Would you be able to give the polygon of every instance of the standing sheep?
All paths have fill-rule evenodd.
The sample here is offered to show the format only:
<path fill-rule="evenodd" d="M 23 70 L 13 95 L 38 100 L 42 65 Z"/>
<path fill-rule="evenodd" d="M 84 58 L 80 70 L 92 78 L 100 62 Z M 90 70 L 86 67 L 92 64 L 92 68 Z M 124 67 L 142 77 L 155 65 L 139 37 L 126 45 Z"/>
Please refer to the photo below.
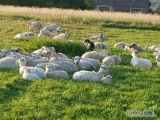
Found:
<path fill-rule="evenodd" d="M 27 24 L 29 28 L 29 30 L 40 30 L 42 27 L 42 23 L 40 21 L 36 21 L 34 22 L 28 22 Z"/>

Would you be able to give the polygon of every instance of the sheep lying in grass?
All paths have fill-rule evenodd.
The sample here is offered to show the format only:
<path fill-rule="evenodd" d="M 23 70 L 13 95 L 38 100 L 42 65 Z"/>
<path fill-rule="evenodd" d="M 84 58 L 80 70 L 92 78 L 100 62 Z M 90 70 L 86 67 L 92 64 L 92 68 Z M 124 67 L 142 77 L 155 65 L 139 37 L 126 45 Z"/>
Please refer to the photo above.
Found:
<path fill-rule="evenodd" d="M 92 71 L 88 71 L 82 70 L 74 73 L 72 79 L 73 77 L 73 80 L 83 81 L 86 80 L 96 82 L 101 82 L 101 80 L 104 76 L 104 75 L 108 73 L 109 71 L 108 67 L 106 65 L 102 65 L 99 70 L 98 72 Z"/>
<path fill-rule="evenodd" d="M 26 33 L 21 33 L 16 35 L 14 38 L 15 39 L 27 39 L 32 38 L 36 36 L 36 34 L 32 32 L 24 32 Z"/>
<path fill-rule="evenodd" d="M 53 66 L 55 70 L 61 70 L 61 66 L 57 64 L 53 63 L 40 63 L 35 66 L 36 67 L 42 68 L 45 72 L 45 70 L 47 65 L 49 65 Z"/>
<path fill-rule="evenodd" d="M 138 57 L 139 52 L 136 50 L 135 49 L 132 53 L 132 58 L 130 64 L 134 67 L 148 68 L 151 68 L 152 67 L 152 63 L 147 59 L 139 58 Z"/>
<path fill-rule="evenodd" d="M 90 37 L 91 40 L 98 40 L 99 39 L 103 41 L 106 40 L 108 40 L 107 36 L 106 36 L 101 33 L 98 34 L 100 35 Z"/>
<path fill-rule="evenodd" d="M 160 54 L 156 54 L 155 56 L 156 58 L 157 66 L 160 66 Z"/>
<path fill-rule="evenodd" d="M 50 32 L 50 31 L 43 29 L 42 29 L 38 35 L 38 37 L 53 37 L 55 35 Z"/>
<path fill-rule="evenodd" d="M 93 43 L 95 44 L 95 49 L 101 50 L 104 49 L 108 49 L 108 45 L 102 42 L 97 42 Z"/>
<path fill-rule="evenodd" d="M 103 58 L 107 56 L 108 56 L 107 52 L 104 50 L 100 51 L 97 51 L 99 52 L 93 51 L 84 53 L 81 58 L 91 58 L 99 60 L 101 63 L 103 59 Z"/>
<path fill-rule="evenodd" d="M 105 57 L 102 61 L 103 64 L 108 65 L 118 65 L 122 62 L 122 58 L 121 58 L 117 56 L 109 56 Z"/>
<path fill-rule="evenodd" d="M 45 71 L 42 69 L 37 67 L 33 67 L 25 66 L 27 62 L 27 60 L 23 57 L 21 58 L 17 61 L 18 63 L 20 68 L 19 69 L 19 74 L 22 75 L 23 75 L 25 69 L 30 69 L 30 70 L 38 75 L 40 79 L 45 79 L 46 77 Z"/>
<path fill-rule="evenodd" d="M 154 45 L 149 47 L 145 46 L 145 50 L 151 50 L 156 51 L 160 51 L 160 46 Z"/>
<path fill-rule="evenodd" d="M 61 58 L 57 55 L 58 56 L 52 56 L 52 58 L 49 62 L 57 64 L 61 66 L 62 70 L 66 71 L 67 72 L 74 72 L 78 71 L 78 68 L 77 67 L 72 60 L 68 59 L 65 59 Z"/>
<path fill-rule="evenodd" d="M 88 61 L 81 61 L 81 58 L 79 56 L 75 56 L 77 57 L 74 57 L 74 61 L 77 66 L 79 70 L 85 70 L 93 68 L 96 68 L 93 64 Z"/>
<path fill-rule="evenodd" d="M 97 68 L 99 68 L 101 65 L 100 61 L 95 59 L 89 58 L 84 58 L 80 60 L 83 61 L 87 61 L 91 63 Z"/>
<path fill-rule="evenodd" d="M 61 39 L 68 39 L 69 35 L 66 31 L 65 33 L 62 33 L 58 35 L 53 37 L 53 38 L 58 40 Z"/>
<path fill-rule="evenodd" d="M 124 50 L 127 51 L 131 52 L 135 50 L 140 51 L 138 52 L 143 52 L 144 50 L 145 49 L 140 46 L 134 43 L 130 43 L 132 44 L 126 45 Z"/>
<path fill-rule="evenodd" d="M 42 29 L 45 30 L 52 32 L 55 31 L 59 28 L 58 25 L 55 24 L 51 24 L 46 26 Z"/>
<path fill-rule="evenodd" d="M 46 68 L 45 72 L 47 77 L 47 78 L 58 79 L 62 79 L 66 80 L 69 79 L 69 76 L 67 72 L 65 71 L 59 70 L 55 70 L 55 68 L 51 65 L 47 65 Z"/>
<path fill-rule="evenodd" d="M 17 61 L 17 58 L 13 57 L 7 57 L 9 56 L 5 57 L 4 57 L 0 59 L 0 68 L 18 68 L 19 66 L 16 61 Z"/>
<path fill-rule="evenodd" d="M 114 47 L 115 48 L 125 49 L 125 46 L 130 44 L 123 42 L 119 42 L 115 44 Z"/>
<path fill-rule="evenodd" d="M 29 28 L 29 30 L 40 30 L 42 27 L 42 23 L 40 21 L 36 21 L 34 22 L 28 22 L 27 24 Z"/>
<path fill-rule="evenodd" d="M 23 79 L 30 80 L 40 80 L 41 79 L 36 73 L 36 72 L 31 69 L 27 68 L 28 69 L 25 69 L 23 74 L 22 77 Z"/>

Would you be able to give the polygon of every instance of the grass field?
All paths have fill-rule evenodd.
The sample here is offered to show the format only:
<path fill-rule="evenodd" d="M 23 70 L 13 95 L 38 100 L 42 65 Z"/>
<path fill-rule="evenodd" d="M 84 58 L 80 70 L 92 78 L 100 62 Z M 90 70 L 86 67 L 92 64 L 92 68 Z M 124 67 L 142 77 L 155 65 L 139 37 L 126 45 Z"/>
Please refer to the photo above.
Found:
<path fill-rule="evenodd" d="M 38 10 L 34 8 L 29 8 L 25 11 L 20 7 L 16 8 L 8 6 L 0 6 L 0 49 L 9 49 L 13 47 L 19 47 L 26 51 L 26 47 L 31 48 L 27 45 L 37 44 L 41 41 L 55 41 L 52 39 L 42 39 L 36 38 L 29 40 L 14 40 L 13 38 L 16 34 L 28 31 L 27 22 L 30 21 L 34 21 L 38 20 L 42 22 L 44 26 L 48 24 L 55 23 L 69 32 L 69 40 L 80 42 L 86 38 L 101 32 L 108 36 L 109 40 L 106 42 L 110 47 L 108 51 L 110 55 L 119 55 L 126 61 L 119 65 L 109 66 L 113 78 L 113 82 L 111 84 L 87 82 L 88 81 L 78 82 L 71 79 L 69 81 L 59 80 L 53 80 L 49 79 L 37 81 L 27 81 L 21 78 L 21 77 L 18 73 L 18 69 L 0 69 L 0 120 L 9 119 L 40 119 L 48 120 L 63 119 L 70 119 L 105 120 L 160 120 L 160 68 L 156 66 L 156 60 L 152 55 L 154 51 L 147 51 L 140 53 L 140 57 L 150 59 L 154 66 L 150 69 L 134 68 L 129 64 L 131 59 L 131 54 L 119 49 L 114 49 L 114 44 L 123 41 L 129 43 L 134 42 L 142 46 L 160 45 L 160 16 L 157 15 L 120 13 L 99 13 L 95 11 L 81 11 L 78 15 L 77 11 L 72 10 L 71 14 L 64 17 L 61 9 L 51 14 L 52 9 L 46 9 L 48 10 L 38 8 Z M 126 110 L 146 110 L 155 105 L 157 106 L 154 112 L 158 116 L 153 118 L 149 117 L 144 117 L 142 118 L 138 117 L 134 118 L 126 117 Z M 101 15 L 97 18 L 92 14 L 95 12 L 96 16 Z M 112 19 L 114 15 L 120 16 Z M 54 17 L 55 13 L 59 14 L 55 17 Z M 7 7 L 11 9 L 3 9 Z M 73 77 L 71 73 L 69 77 Z M 42 14 L 40 14 L 42 10 Z"/>

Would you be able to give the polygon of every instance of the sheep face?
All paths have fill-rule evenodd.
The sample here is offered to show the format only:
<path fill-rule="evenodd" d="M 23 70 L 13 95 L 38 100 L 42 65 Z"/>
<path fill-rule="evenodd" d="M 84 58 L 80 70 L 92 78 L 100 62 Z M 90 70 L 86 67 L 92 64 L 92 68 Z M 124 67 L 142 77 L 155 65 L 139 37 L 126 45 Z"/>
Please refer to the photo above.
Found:
<path fill-rule="evenodd" d="M 82 59 L 78 56 L 76 56 L 75 58 L 74 56 L 74 61 L 76 65 L 76 66 L 80 63 L 80 59 Z"/>
<path fill-rule="evenodd" d="M 102 65 L 99 70 L 98 72 L 102 72 L 101 73 L 105 74 L 109 73 L 109 69 L 106 65 Z"/>
<path fill-rule="evenodd" d="M 18 60 L 18 64 L 21 66 L 25 66 L 27 62 L 28 61 L 24 58 L 21 58 Z"/>

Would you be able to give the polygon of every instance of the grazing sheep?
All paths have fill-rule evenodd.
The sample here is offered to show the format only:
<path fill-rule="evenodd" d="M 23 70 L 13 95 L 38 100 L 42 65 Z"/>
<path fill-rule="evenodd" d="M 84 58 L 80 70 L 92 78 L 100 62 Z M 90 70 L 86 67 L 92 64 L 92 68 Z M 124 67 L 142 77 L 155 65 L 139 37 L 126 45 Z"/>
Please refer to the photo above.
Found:
<path fill-rule="evenodd" d="M 34 22 L 28 22 L 27 24 L 29 28 L 29 30 L 40 30 L 42 27 L 42 23 L 40 21 L 36 21 Z"/>
<path fill-rule="evenodd" d="M 91 63 L 88 61 L 81 61 L 81 58 L 79 56 L 75 56 L 77 57 L 74 57 L 74 61 L 77 66 L 79 70 L 85 70 L 93 68 L 95 68 L 95 66 Z"/>
<path fill-rule="evenodd" d="M 55 39 L 68 39 L 69 35 L 66 31 L 65 33 L 62 33 L 58 35 L 53 37 Z"/>
<path fill-rule="evenodd" d="M 21 58 L 17 61 L 19 65 L 20 69 L 19 67 L 19 74 L 22 75 L 23 75 L 25 69 L 31 69 L 33 73 L 34 71 L 40 78 L 41 79 L 45 79 L 46 77 L 45 71 L 42 69 L 37 67 L 33 67 L 25 66 L 27 62 L 27 60 L 23 57 Z"/>
<path fill-rule="evenodd" d="M 77 80 L 81 81 L 86 80 L 96 82 L 101 82 L 101 80 L 104 76 L 104 75 L 108 73 L 109 71 L 108 67 L 106 65 L 102 65 L 99 70 L 98 72 L 92 71 L 88 71 L 82 70 L 74 73 L 72 78 L 74 79 L 72 80 Z"/>
<path fill-rule="evenodd" d="M 60 29 L 58 26 L 59 25 L 53 24 L 51 24 L 46 26 L 42 29 L 45 30 L 52 32 Z"/>
<path fill-rule="evenodd" d="M 46 68 L 45 72 L 47 77 L 47 78 L 58 79 L 62 79 L 66 80 L 69 79 L 69 76 L 67 72 L 65 71 L 59 70 L 55 70 L 55 68 L 51 65 L 47 65 Z"/>
<path fill-rule="evenodd" d="M 44 36 L 42 37 L 53 37 L 54 36 L 50 31 L 43 29 L 42 29 L 38 35 L 38 37 Z"/>
<path fill-rule="evenodd" d="M 108 56 L 107 52 L 104 50 L 100 51 L 97 51 L 99 52 L 93 51 L 84 53 L 81 58 L 91 58 L 99 60 L 101 63 L 103 59 L 103 58 L 107 56 Z"/>
<path fill-rule="evenodd" d="M 0 59 L 0 68 L 18 68 L 19 66 L 16 61 L 17 61 L 17 58 L 13 57 L 7 57 L 9 56 L 5 57 L 4 57 Z"/>
<path fill-rule="evenodd" d="M 25 69 L 23 74 L 22 77 L 23 79 L 30 80 L 40 80 L 41 79 L 36 73 L 36 72 L 31 69 L 27 68 L 28 69 Z"/>
<path fill-rule="evenodd" d="M 125 49 L 125 46 L 129 44 L 124 42 L 123 42 L 119 42 L 115 44 L 114 47 L 115 48 Z"/>
<path fill-rule="evenodd" d="M 108 45 L 103 43 L 104 42 L 95 42 L 94 45 L 95 45 L 95 49 L 101 50 L 102 49 L 108 49 Z"/>
<path fill-rule="evenodd" d="M 84 40 L 83 43 L 86 44 L 88 49 L 92 51 L 94 50 L 95 46 L 95 44 L 87 38 L 87 39 Z"/>
<path fill-rule="evenodd" d="M 122 59 L 120 57 L 116 56 L 106 56 L 102 61 L 103 64 L 108 65 L 119 65 L 122 61 Z"/>
<path fill-rule="evenodd" d="M 87 61 L 91 63 L 97 68 L 99 68 L 101 65 L 100 61 L 95 59 L 89 58 L 84 58 L 80 60 L 83 61 Z"/>
<path fill-rule="evenodd" d="M 112 82 L 112 76 L 111 75 L 107 75 L 107 76 L 102 78 L 101 81 L 101 82 L 105 83 L 109 83 Z"/>
<path fill-rule="evenodd" d="M 132 58 L 130 64 L 134 67 L 148 68 L 151 68 L 152 66 L 152 64 L 148 59 L 138 58 L 139 51 L 135 50 L 132 52 Z"/>

